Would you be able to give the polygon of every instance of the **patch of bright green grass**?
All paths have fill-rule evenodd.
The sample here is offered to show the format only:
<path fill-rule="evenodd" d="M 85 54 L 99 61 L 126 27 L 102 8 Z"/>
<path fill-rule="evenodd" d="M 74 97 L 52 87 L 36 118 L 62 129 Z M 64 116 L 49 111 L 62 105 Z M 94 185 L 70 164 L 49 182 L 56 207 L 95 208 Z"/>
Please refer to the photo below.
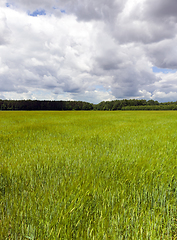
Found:
<path fill-rule="evenodd" d="M 31 239 L 35 240 L 54 239 L 116 239 L 140 239 L 144 240 L 177 239 L 177 158 L 177 112 L 72 112 L 0 112 L 0 239 Z"/>

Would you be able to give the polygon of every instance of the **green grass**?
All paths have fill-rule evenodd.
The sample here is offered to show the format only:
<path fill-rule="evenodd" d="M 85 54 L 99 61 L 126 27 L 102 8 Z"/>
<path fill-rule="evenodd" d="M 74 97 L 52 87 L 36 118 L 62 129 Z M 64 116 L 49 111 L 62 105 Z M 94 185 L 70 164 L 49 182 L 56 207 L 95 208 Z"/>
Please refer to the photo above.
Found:
<path fill-rule="evenodd" d="M 41 240 L 60 239 L 68 240 L 75 239 L 113 239 L 117 240 L 122 239 L 147 240 L 177 239 L 177 112 L 74 112 L 49 112 L 0 112 L 0 239 L 25 239 Z"/>

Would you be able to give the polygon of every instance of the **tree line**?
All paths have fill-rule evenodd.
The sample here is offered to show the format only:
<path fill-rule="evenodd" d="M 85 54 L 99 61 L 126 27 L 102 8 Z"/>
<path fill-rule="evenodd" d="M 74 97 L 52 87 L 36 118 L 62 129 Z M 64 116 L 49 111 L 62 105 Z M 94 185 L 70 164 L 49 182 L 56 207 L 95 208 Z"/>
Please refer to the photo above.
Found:
<path fill-rule="evenodd" d="M 51 101 L 47 100 L 43 101 L 39 100 L 1 100 L 0 98 L 0 110 L 177 110 L 177 101 L 175 102 L 171 102 L 159 103 L 158 101 L 150 100 L 140 100 L 134 99 L 126 100 L 128 99 L 119 100 L 107 101 L 103 101 L 97 104 L 93 104 L 88 102 L 78 101 Z"/>
<path fill-rule="evenodd" d="M 151 100 L 153 99 L 146 101 L 148 100 L 140 100 L 134 99 L 126 100 L 128 99 L 123 99 L 123 100 L 105 101 L 103 101 L 96 105 L 95 108 L 97 110 L 177 110 L 177 101 L 175 102 L 168 102 L 160 103 L 157 101 Z"/>
<path fill-rule="evenodd" d="M 87 102 L 77 101 L 49 101 L 31 100 L 0 100 L 0 109 L 3 110 L 92 110 L 93 108 L 93 104 Z"/>

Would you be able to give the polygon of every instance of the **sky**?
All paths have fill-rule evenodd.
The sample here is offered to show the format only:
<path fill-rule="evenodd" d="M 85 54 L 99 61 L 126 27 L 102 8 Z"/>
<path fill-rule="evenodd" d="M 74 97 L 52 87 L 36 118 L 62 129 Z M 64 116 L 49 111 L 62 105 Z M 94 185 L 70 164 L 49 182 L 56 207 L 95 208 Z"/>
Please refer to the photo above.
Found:
<path fill-rule="evenodd" d="M 94 103 L 119 99 L 152 99 L 160 102 L 177 101 L 177 0 L 171 0 L 87 0 L 0 0 L 0 99 L 64 100 L 73 100 Z"/>

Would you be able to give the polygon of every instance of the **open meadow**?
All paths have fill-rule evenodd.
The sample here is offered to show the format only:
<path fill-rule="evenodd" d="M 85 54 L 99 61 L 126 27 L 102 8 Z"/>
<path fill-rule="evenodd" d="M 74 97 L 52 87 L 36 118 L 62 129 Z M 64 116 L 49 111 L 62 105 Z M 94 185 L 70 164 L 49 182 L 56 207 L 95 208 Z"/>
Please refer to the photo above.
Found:
<path fill-rule="evenodd" d="M 123 239 L 146 240 L 177 239 L 177 111 L 160 111 L 156 112 L 150 111 L 106 111 L 62 111 L 58 112 L 46 111 L 13 111 L 0 111 L 0 239 L 4 240 L 8 239 L 19 240 L 27 239 L 36 240 L 45 240 L 61 239 L 66 240 L 77 239 L 82 240 L 89 239 L 102 240 L 107 239 L 116 240 Z"/>

